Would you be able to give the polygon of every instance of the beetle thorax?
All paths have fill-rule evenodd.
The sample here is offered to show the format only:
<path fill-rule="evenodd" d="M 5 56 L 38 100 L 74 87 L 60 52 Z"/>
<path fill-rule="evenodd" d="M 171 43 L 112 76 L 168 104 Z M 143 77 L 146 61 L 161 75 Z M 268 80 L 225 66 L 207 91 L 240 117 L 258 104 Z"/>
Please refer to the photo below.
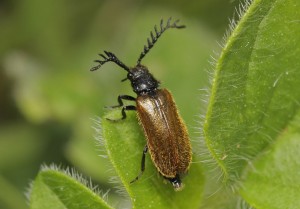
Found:
<path fill-rule="evenodd" d="M 132 87 L 134 92 L 138 94 L 138 95 L 151 93 L 157 89 L 159 85 L 159 83 L 152 75 L 145 66 L 141 65 L 138 65 L 131 69 L 127 75 L 127 77 L 131 82 Z"/>

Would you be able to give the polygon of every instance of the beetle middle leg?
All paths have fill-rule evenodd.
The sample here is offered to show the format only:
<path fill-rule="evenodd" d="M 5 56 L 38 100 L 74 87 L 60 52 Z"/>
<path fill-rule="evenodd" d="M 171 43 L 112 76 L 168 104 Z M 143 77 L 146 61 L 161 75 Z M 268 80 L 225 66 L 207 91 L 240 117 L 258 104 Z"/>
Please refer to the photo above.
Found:
<path fill-rule="evenodd" d="M 122 120 L 126 118 L 126 112 L 124 111 L 129 110 L 136 110 L 136 107 L 132 105 L 124 106 L 122 99 L 123 100 L 135 101 L 137 99 L 133 97 L 128 95 L 119 95 L 118 98 L 118 103 L 119 103 L 118 105 L 110 106 L 108 107 L 113 108 L 123 107 L 122 108 L 121 114 L 122 112 L 122 117 L 119 119 L 115 119 L 105 118 L 108 120 L 113 121 L 117 121 Z"/>
<path fill-rule="evenodd" d="M 131 184 L 137 181 L 142 175 L 145 169 L 145 160 L 146 154 L 148 150 L 148 146 L 146 144 L 143 150 L 142 158 L 141 163 L 141 170 L 138 176 L 131 181 L 130 184 Z"/>

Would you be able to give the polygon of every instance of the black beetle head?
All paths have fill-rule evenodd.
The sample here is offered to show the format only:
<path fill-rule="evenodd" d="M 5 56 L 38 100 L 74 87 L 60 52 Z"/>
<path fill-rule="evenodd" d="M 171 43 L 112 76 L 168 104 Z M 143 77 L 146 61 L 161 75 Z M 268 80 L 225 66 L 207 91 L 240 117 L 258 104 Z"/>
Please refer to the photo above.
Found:
<path fill-rule="evenodd" d="M 127 77 L 131 82 L 132 87 L 135 93 L 139 94 L 138 95 L 142 94 L 146 94 L 151 92 L 157 89 L 159 85 L 159 83 L 148 70 L 147 67 L 140 64 L 130 69 L 127 75 Z"/>

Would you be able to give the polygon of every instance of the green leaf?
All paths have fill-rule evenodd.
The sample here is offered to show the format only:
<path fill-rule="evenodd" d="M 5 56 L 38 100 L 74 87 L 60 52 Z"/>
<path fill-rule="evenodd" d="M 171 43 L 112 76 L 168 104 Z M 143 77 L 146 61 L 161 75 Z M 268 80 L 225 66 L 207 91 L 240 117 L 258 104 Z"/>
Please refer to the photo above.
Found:
<path fill-rule="evenodd" d="M 102 121 L 103 135 L 108 153 L 108 155 L 131 199 L 134 208 L 154 208 L 158 209 L 169 208 L 199 208 L 202 194 L 204 179 L 199 164 L 192 164 L 188 174 L 182 179 L 185 186 L 182 191 L 177 192 L 173 189 L 172 185 L 161 177 L 152 162 L 148 153 L 146 156 L 146 168 L 144 173 L 139 180 L 132 184 L 128 183 L 132 180 L 139 174 L 142 154 L 146 141 L 141 128 L 138 124 L 135 112 L 128 112 L 126 120 L 123 121 L 113 122 L 103 119 Z M 119 118 L 121 115 L 120 110 L 115 110 L 108 113 L 105 117 L 110 118 Z"/>
<path fill-rule="evenodd" d="M 300 2 L 295 0 L 254 0 L 228 39 L 217 63 L 210 101 L 204 126 L 205 139 L 209 150 L 223 176 L 223 185 L 219 186 L 220 192 L 214 195 L 214 199 L 220 199 L 224 201 L 223 205 L 209 208 L 232 208 L 232 202 L 245 208 L 244 201 L 235 188 L 241 185 L 243 197 L 253 206 L 260 208 L 294 208 L 288 206 L 300 198 L 294 193 L 298 188 L 286 186 L 290 179 L 297 181 L 295 177 L 299 171 L 296 167 L 294 161 L 284 167 L 265 166 L 269 163 L 274 166 L 275 151 L 269 151 L 273 143 L 277 143 L 295 118 L 299 108 L 300 94 L 299 87 L 300 73 L 299 69 L 300 63 L 298 56 L 300 52 L 300 24 L 299 20 L 300 14 Z M 265 173 L 278 172 L 287 168 L 287 172 L 281 172 L 280 178 L 273 178 Z M 222 196 L 222 192 L 226 191 L 232 194 L 226 201 Z M 281 192 L 278 185 L 274 188 L 270 182 L 281 184 Z M 294 140 L 299 132 L 295 130 Z M 246 170 L 249 176 L 245 175 Z M 286 146 L 291 142 L 287 142 Z"/>
<path fill-rule="evenodd" d="M 280 209 L 285 208 L 292 209 L 296 209 L 300 208 L 300 163 L 298 156 L 299 156 L 300 144 L 300 111 L 294 120 L 277 139 L 276 143 L 272 145 L 270 149 L 265 152 L 255 160 L 254 165 L 255 169 L 250 169 L 246 174 L 246 178 L 241 193 L 247 201 L 257 209 Z"/>
<path fill-rule="evenodd" d="M 299 89 L 300 73 L 299 69 L 300 63 L 300 20 L 300 2 L 296 0 L 255 0 L 251 5 L 227 41 L 217 65 L 210 102 L 206 118 L 204 129 L 207 144 L 210 151 L 224 175 L 224 181 L 228 183 L 238 181 L 243 171 L 254 158 L 259 155 L 282 134 L 299 109 L 300 93 Z"/>
<path fill-rule="evenodd" d="M 111 208 L 95 193 L 77 180 L 66 174 L 56 169 L 47 169 L 40 172 L 34 182 L 30 198 L 30 203 L 31 209 L 54 209 L 77 209 L 88 208 L 107 209 Z"/>

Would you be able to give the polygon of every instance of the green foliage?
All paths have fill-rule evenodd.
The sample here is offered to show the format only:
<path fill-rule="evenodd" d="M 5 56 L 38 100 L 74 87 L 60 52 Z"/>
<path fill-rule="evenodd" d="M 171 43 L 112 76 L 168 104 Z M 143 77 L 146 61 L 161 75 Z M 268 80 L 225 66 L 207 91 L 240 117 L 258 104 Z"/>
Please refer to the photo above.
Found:
<path fill-rule="evenodd" d="M 103 119 L 103 131 L 104 139 L 111 164 L 103 163 L 104 160 L 96 155 L 104 155 L 103 151 L 94 150 L 99 149 L 104 149 L 104 147 L 95 148 L 95 142 L 85 140 L 89 135 L 92 140 L 91 125 L 100 130 L 99 124 L 92 124 L 87 122 L 88 115 L 81 116 L 78 121 L 73 121 L 75 129 L 73 133 L 73 140 L 68 147 L 67 153 L 73 163 L 93 178 L 108 183 L 108 178 L 118 176 L 122 182 L 117 187 L 124 183 L 124 190 L 120 193 L 128 193 L 132 205 L 136 208 L 151 207 L 156 208 L 183 207 L 198 208 L 201 202 L 204 180 L 199 164 L 193 163 L 187 177 L 182 179 L 185 186 L 184 190 L 180 192 L 175 192 L 172 186 L 159 175 L 149 156 L 147 158 L 146 170 L 141 180 L 129 186 L 129 182 L 139 174 L 142 151 L 146 142 L 133 112 L 129 114 L 129 118 L 119 123 L 108 123 Z M 207 75 L 205 71 L 197 70 L 206 63 L 211 49 L 207 45 L 214 38 L 203 30 L 198 30 L 196 24 L 183 21 L 181 22 L 187 25 L 189 30 L 169 31 L 159 40 L 157 45 L 143 61 L 158 79 L 162 81 L 162 86 L 166 87 L 172 91 L 178 106 L 185 120 L 192 121 L 199 108 L 198 100 L 193 98 L 198 94 L 197 88 L 207 85 Z M 96 72 L 85 72 L 94 78 L 94 82 L 86 83 L 78 78 L 83 74 L 74 71 L 72 76 L 80 85 L 72 90 L 72 84 L 67 89 L 69 93 L 83 87 L 82 92 L 90 91 L 84 98 L 78 98 L 78 102 L 72 105 L 78 105 L 94 103 L 102 108 L 105 104 L 99 104 L 98 99 L 109 98 L 106 104 L 114 104 L 118 94 L 123 93 L 133 94 L 127 82 L 121 83 L 119 82 L 126 74 L 116 66 L 108 64 L 104 68 Z M 127 45 L 114 49 L 113 45 L 106 48 L 100 44 L 101 48 L 115 52 L 122 61 L 130 66 L 134 64 L 146 41 L 149 31 L 153 29 L 153 18 L 155 10 L 145 11 L 140 13 L 143 17 L 130 22 Z M 58 103 L 62 98 L 65 91 L 55 94 L 62 86 L 50 87 L 53 78 L 43 77 L 44 81 L 42 86 L 47 93 L 54 96 L 54 102 L 48 106 L 54 111 L 52 116 L 61 116 Z M 108 202 L 112 205 L 122 205 L 117 207 L 123 207 L 124 196 L 115 201 L 115 189 L 113 188 L 109 194 Z M 196 82 L 188 82 L 178 88 L 178 83 L 190 77 Z M 57 82 L 61 80 L 66 83 L 67 75 L 60 78 L 53 75 Z M 105 185 L 100 187 L 105 192 L 109 187 Z M 121 110 L 116 110 L 115 113 L 118 118 Z M 192 49 L 195 54 L 191 56 L 188 52 Z M 144 32 L 139 29 L 149 25 Z M 65 114 L 66 118 L 61 119 L 67 121 L 69 116 Z M 111 172 L 112 164 L 116 171 Z M 194 161 L 198 162 L 197 156 L 194 156 Z M 193 56 L 202 56 L 194 60 Z M 40 114 L 29 115 L 30 118 Z M 126 50 L 126 56 L 121 53 Z M 127 151 L 132 149 L 132 155 Z M 188 127 L 194 126 L 189 122 Z M 193 140 L 194 133 L 190 132 Z M 184 201 L 189 197 L 190 201 Z M 177 62 L 180 58 L 183 61 Z M 186 100 L 191 101 L 186 104 Z"/>
<path fill-rule="evenodd" d="M 246 173 L 246 178 L 241 193 L 249 203 L 258 209 L 280 209 L 284 208 L 295 209 L 299 208 L 300 204 L 300 178 L 299 174 L 300 170 L 300 163 L 298 158 L 300 147 L 300 116 L 299 111 L 295 117 L 276 139 L 275 143 L 270 146 L 267 151 L 263 152 L 254 162 L 252 169 L 250 168 Z"/>
<path fill-rule="evenodd" d="M 254 1 L 228 39 L 218 62 L 213 84 L 212 92 L 204 129 L 207 146 L 222 172 L 223 176 L 223 181 L 227 186 L 236 187 L 246 181 L 242 191 L 243 195 L 250 204 L 258 208 L 299 208 L 299 198 L 297 194 L 297 187 L 289 187 L 292 181 L 298 182 L 296 175 L 299 171 L 299 164 L 288 158 L 296 158 L 292 154 L 295 148 L 299 129 L 290 127 L 297 119 L 300 98 L 299 87 L 300 73 L 298 69 L 300 65 L 299 55 L 300 51 L 299 2 L 294 0 L 271 0 L 261 1 Z M 282 157 L 281 162 L 285 162 L 283 166 L 278 164 L 278 157 Z M 289 145 L 292 151 L 285 156 L 281 154 L 289 150 Z"/>
<path fill-rule="evenodd" d="M 134 113 L 129 111 L 127 120 L 116 123 L 105 120 L 105 117 L 120 118 L 120 110 L 111 111 L 102 116 L 101 125 L 86 120 L 97 115 L 103 115 L 102 107 L 116 101 L 116 95 L 131 92 L 129 83 L 117 83 L 126 75 L 108 64 L 105 70 L 93 74 L 87 71 L 98 50 L 110 50 L 116 53 L 120 59 L 130 66 L 134 64 L 153 25 L 162 15 L 178 17 L 187 25 L 187 29 L 162 37 L 157 45 L 143 61 L 166 88 L 170 89 L 189 128 L 192 142 L 199 139 L 193 131 L 195 116 L 206 104 L 199 101 L 197 89 L 207 86 L 206 62 L 211 51 L 211 41 L 216 39 L 217 34 L 208 32 L 197 19 L 193 24 L 192 17 L 179 17 L 173 11 L 161 10 L 153 4 L 144 4 L 137 1 L 115 3 L 114 1 L 100 2 L 96 0 L 72 4 L 67 1 L 51 1 L 24 0 L 4 4 L 9 10 L 3 13 L 0 23 L 2 30 L 0 47 L 1 63 L 0 90 L 1 121 L 0 136 L 0 189 L 0 208 L 27 209 L 21 189 L 27 186 L 23 183 L 35 175 L 41 162 L 70 163 L 87 176 L 91 176 L 103 192 L 112 187 L 108 179 L 114 177 L 119 179 L 117 185 L 129 199 L 133 208 L 196 208 L 215 209 L 250 208 L 265 209 L 300 208 L 299 179 L 300 168 L 298 159 L 300 130 L 299 101 L 300 67 L 300 13 L 298 0 L 255 0 L 227 39 L 220 57 L 217 62 L 204 127 L 205 142 L 210 153 L 202 153 L 198 155 L 211 155 L 214 163 L 207 161 L 200 167 L 198 156 L 197 143 L 193 144 L 194 156 L 190 171 L 183 179 L 185 186 L 181 192 L 175 192 L 170 184 L 159 175 L 149 156 L 146 157 L 146 170 L 142 177 L 132 185 L 128 183 L 139 174 L 142 151 L 146 141 Z M 32 185 L 30 203 L 30 208 L 100 208 L 123 207 L 123 198 L 112 188 L 106 202 L 80 176 L 50 168 L 40 171 Z M 214 1 L 187 4 L 181 1 L 171 3 L 190 15 L 199 13 L 216 26 L 225 19 L 220 12 L 211 12 L 210 7 L 223 12 L 225 3 Z M 100 130 L 103 144 L 100 148 L 95 147 L 91 125 Z M 208 166 L 213 166 L 212 178 L 207 170 Z M 110 162 L 96 155 L 108 155 Z M 10 111 L 15 111 L 9 121 Z"/>
<path fill-rule="evenodd" d="M 94 122 L 90 119 L 103 114 L 105 105 L 115 104 L 118 93 L 133 94 L 128 83 L 119 81 L 126 75 L 117 67 L 109 64 L 105 70 L 90 73 L 89 68 L 94 65 L 93 61 L 102 50 L 110 50 L 116 53 L 122 61 L 130 66 L 134 64 L 154 25 L 159 23 L 160 18 L 172 16 L 180 19 L 188 28 L 184 30 L 168 32 L 144 61 L 151 71 L 173 94 L 184 118 L 187 122 L 188 127 L 195 127 L 195 116 L 199 108 L 198 89 L 207 85 L 207 74 L 205 70 L 198 71 L 206 66 L 216 34 L 189 17 L 168 8 L 136 1 L 129 2 L 101 1 L 95 0 L 76 3 L 67 0 L 42 2 L 34 0 L 12 1 L 1 4 L 0 35 L 0 152 L 1 187 L 8 189 L 0 193 L 0 208 L 6 209 L 27 208 L 25 193 L 29 180 L 36 177 L 41 164 L 46 163 L 62 164 L 66 167 L 74 167 L 84 175 L 92 178 L 102 191 L 109 191 L 108 202 L 112 205 L 123 205 L 124 197 L 120 195 L 110 182 L 110 177 L 115 176 L 107 159 L 101 157 L 104 147 L 98 146 L 94 138 Z M 186 84 L 181 80 L 189 80 Z M 191 136 L 196 135 L 191 131 Z"/>
<path fill-rule="evenodd" d="M 89 208 L 93 209 L 100 208 L 107 209 L 111 208 L 96 194 L 81 183 L 73 178 L 71 178 L 71 175 L 76 175 L 68 172 L 68 175 L 63 172 L 64 171 L 59 171 L 55 168 L 49 169 L 47 168 L 40 172 L 33 184 L 33 187 L 31 193 L 31 199 L 30 208 L 35 209 L 54 209 L 76 209 Z M 78 178 L 81 178 L 77 174 Z"/>

